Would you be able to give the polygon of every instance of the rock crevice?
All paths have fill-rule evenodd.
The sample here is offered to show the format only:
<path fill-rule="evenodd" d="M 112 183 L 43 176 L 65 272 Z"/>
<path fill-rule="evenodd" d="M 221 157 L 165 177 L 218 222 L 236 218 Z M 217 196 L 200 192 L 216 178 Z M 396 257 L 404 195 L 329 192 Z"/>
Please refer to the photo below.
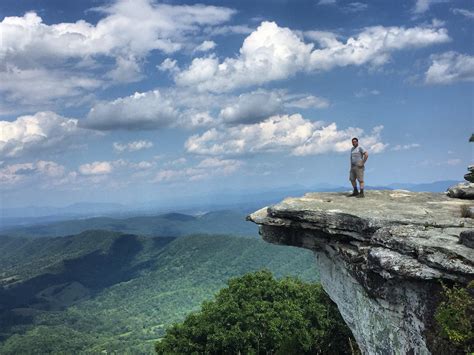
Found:
<path fill-rule="evenodd" d="M 423 354 L 436 353 L 435 327 L 433 319 L 441 288 L 439 281 L 465 284 L 474 279 L 474 252 L 469 243 L 461 243 L 474 229 L 474 220 L 462 216 L 462 208 L 472 208 L 472 201 L 452 199 L 443 194 L 417 193 L 400 191 L 369 191 L 366 199 L 347 198 L 344 193 L 311 193 L 299 198 L 288 198 L 278 204 L 264 208 L 250 215 L 248 219 L 260 225 L 260 233 L 267 242 L 307 248 L 314 252 L 320 273 L 322 285 L 338 306 L 343 317 L 353 332 L 362 351 L 369 354 Z"/>

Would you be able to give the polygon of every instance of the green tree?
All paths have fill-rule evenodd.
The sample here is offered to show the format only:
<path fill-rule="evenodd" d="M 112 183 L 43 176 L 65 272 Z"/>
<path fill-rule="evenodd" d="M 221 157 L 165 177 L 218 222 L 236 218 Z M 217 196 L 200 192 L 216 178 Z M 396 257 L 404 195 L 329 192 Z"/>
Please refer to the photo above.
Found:
<path fill-rule="evenodd" d="M 330 299 L 319 284 L 306 284 L 294 278 L 275 280 L 269 271 L 259 271 L 229 280 L 228 287 L 221 290 L 212 301 L 204 302 L 201 310 L 188 316 L 183 323 L 174 324 L 167 332 L 164 338 L 156 344 L 155 348 L 158 354 L 184 353 L 189 354 L 235 354 L 239 353 L 252 354 L 336 354 L 351 353 L 349 342 L 351 334 L 341 317 L 336 306 Z"/>

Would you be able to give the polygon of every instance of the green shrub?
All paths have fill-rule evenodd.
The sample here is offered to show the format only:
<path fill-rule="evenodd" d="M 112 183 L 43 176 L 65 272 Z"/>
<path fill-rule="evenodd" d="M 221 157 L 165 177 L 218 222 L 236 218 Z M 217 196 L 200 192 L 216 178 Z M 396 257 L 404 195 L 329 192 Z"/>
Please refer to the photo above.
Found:
<path fill-rule="evenodd" d="M 455 286 L 451 288 L 443 285 L 443 300 L 438 306 L 435 314 L 435 318 L 440 328 L 441 336 L 446 338 L 457 347 L 461 347 L 467 352 L 473 351 L 474 333 L 473 325 L 474 323 L 474 302 L 472 294 L 474 291 L 474 281 L 471 281 L 466 288 Z"/>

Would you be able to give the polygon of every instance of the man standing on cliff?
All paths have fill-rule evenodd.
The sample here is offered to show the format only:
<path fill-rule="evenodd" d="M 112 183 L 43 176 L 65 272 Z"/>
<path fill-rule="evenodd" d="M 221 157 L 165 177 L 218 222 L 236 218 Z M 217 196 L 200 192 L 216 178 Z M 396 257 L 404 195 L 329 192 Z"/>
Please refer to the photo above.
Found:
<path fill-rule="evenodd" d="M 364 177 L 365 163 L 368 158 L 368 153 L 366 150 L 359 146 L 357 137 L 352 138 L 351 161 L 350 177 L 349 178 L 352 184 L 353 188 L 353 192 L 350 196 L 355 196 L 359 198 L 364 198 Z M 358 180 L 360 185 L 360 193 L 357 188 L 357 184 L 356 180 Z"/>

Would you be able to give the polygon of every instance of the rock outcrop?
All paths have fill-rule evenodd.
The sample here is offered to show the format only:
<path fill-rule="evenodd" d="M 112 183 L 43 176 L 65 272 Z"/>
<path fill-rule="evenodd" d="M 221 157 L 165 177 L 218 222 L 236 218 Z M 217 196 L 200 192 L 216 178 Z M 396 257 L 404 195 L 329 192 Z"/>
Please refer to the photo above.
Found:
<path fill-rule="evenodd" d="M 441 289 L 440 282 L 465 284 L 474 279 L 474 250 L 472 246 L 472 232 L 474 228 L 474 219 L 463 217 L 463 210 L 473 208 L 473 201 L 452 199 L 443 194 L 419 193 L 398 190 L 394 191 L 368 191 L 366 199 L 349 198 L 343 193 L 309 193 L 299 198 L 288 198 L 278 204 L 264 208 L 250 215 L 248 219 L 260 225 L 260 233 L 267 242 L 307 248 L 314 251 L 323 287 L 337 305 L 343 317 L 351 329 L 364 354 L 419 354 L 440 353 L 435 335 L 434 311 L 439 299 Z"/>
<path fill-rule="evenodd" d="M 447 193 L 448 196 L 454 198 L 467 199 L 474 200 L 474 183 L 467 182 L 463 182 L 452 186 L 448 188 Z"/>
<path fill-rule="evenodd" d="M 474 165 L 470 165 L 468 168 L 468 173 L 464 175 L 464 179 L 469 182 L 472 183 L 474 183 Z"/>
<path fill-rule="evenodd" d="M 464 175 L 464 178 L 467 182 L 457 184 L 452 186 L 448 188 L 447 193 L 448 196 L 453 198 L 470 199 L 474 199 L 474 166 L 470 165 L 468 168 L 468 173 Z M 472 134 L 469 141 L 474 143 L 474 134 Z"/>

